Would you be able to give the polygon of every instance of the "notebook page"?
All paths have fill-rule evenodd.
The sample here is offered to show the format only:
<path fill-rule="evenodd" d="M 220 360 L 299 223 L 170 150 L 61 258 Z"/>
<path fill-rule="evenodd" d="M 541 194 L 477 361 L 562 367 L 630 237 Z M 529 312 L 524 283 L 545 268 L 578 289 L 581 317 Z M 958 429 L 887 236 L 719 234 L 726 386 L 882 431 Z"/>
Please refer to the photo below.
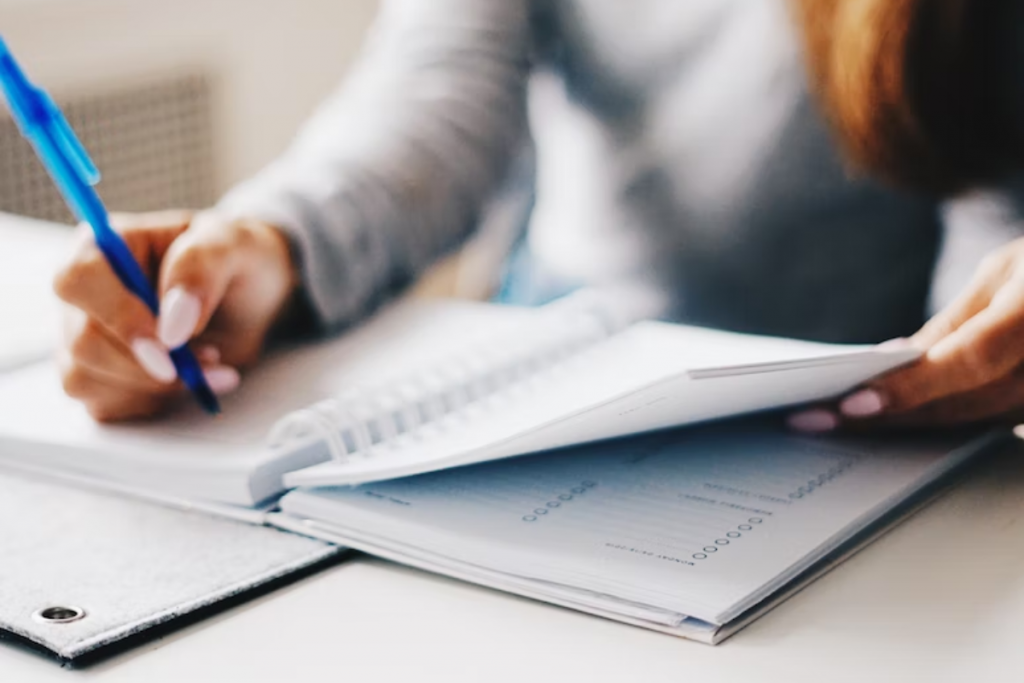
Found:
<path fill-rule="evenodd" d="M 290 514 L 322 520 L 342 532 L 346 529 L 509 574 L 569 586 L 722 624 L 763 597 L 768 591 L 899 502 L 911 490 L 959 461 L 968 451 L 955 451 L 965 438 L 881 442 L 802 439 L 759 424 L 731 425 L 653 436 L 358 487 L 302 490 L 286 495 L 282 507 Z"/>
<path fill-rule="evenodd" d="M 417 436 L 374 449 L 370 457 L 327 463 L 286 476 L 289 486 L 349 484 L 403 476 L 712 419 L 825 398 L 847 390 L 869 378 L 911 360 L 916 352 L 882 350 L 864 346 L 834 345 L 738 334 L 664 323 L 641 322 L 505 395 L 500 395 Z"/>
<path fill-rule="evenodd" d="M 248 505 L 280 490 L 280 475 L 286 470 L 314 464 L 301 454 L 275 455 L 263 447 L 269 427 L 286 413 L 331 396 L 352 384 L 369 382 L 416 367 L 449 351 L 453 341 L 518 324 L 533 313 L 526 310 L 460 303 L 404 302 L 375 317 L 370 323 L 341 338 L 279 352 L 246 375 L 239 393 L 222 398 L 223 413 L 213 420 L 187 400 L 173 413 L 155 421 L 113 425 L 97 425 L 78 402 L 64 396 L 54 365 L 46 363 L 0 377 L 0 461 L 25 459 L 35 467 L 50 467 L 170 493 Z M 253 477 L 266 467 L 272 469 L 260 492 L 252 493 Z"/>

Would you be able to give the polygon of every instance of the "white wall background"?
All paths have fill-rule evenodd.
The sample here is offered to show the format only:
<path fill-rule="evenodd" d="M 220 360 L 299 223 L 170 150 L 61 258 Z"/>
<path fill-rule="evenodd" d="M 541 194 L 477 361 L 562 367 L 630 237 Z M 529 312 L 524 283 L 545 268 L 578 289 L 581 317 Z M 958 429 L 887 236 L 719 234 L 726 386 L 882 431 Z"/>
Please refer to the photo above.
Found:
<path fill-rule="evenodd" d="M 339 82 L 351 62 L 376 11 L 378 0 L 0 0 L 0 31 L 32 77 L 57 95 L 125 86 L 156 76 L 202 68 L 211 72 L 216 80 L 218 98 L 215 111 L 216 179 L 220 191 L 256 171 L 280 152 L 318 102 Z"/>
<path fill-rule="evenodd" d="M 59 97 L 106 88 L 117 89 L 157 77 L 199 70 L 211 72 L 216 80 L 214 135 L 216 164 L 215 175 L 218 193 L 256 172 L 282 151 L 314 107 L 339 83 L 356 56 L 379 5 L 379 0 L 0 0 L 0 31 L 31 77 Z M 479 271 L 493 269 L 494 258 L 485 246 L 469 249 L 470 257 L 454 258 L 434 269 L 417 288 L 421 295 L 486 296 L 491 281 Z M 473 258 L 475 251 L 486 255 Z"/>

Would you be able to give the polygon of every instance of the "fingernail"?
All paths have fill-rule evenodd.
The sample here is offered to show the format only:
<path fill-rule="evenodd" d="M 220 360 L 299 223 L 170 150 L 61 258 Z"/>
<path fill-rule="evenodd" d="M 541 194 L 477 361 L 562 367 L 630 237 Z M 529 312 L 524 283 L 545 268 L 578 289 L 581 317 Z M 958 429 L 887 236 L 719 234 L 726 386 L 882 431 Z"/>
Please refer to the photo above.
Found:
<path fill-rule="evenodd" d="M 809 433 L 823 433 L 835 430 L 839 424 L 839 419 L 835 414 L 827 410 L 821 409 L 813 409 L 793 414 L 787 418 L 787 422 L 788 426 L 795 431 Z"/>
<path fill-rule="evenodd" d="M 177 377 L 177 373 L 169 354 L 166 349 L 153 339 L 137 339 L 130 344 L 134 356 L 141 367 L 154 379 L 163 383 L 172 383 Z"/>
<path fill-rule="evenodd" d="M 194 333 L 199 321 L 201 306 L 199 299 L 180 288 L 174 288 L 166 295 L 161 303 L 162 310 L 158 324 L 158 336 L 161 342 L 171 349 L 176 349 L 189 341 Z"/>
<path fill-rule="evenodd" d="M 871 389 L 864 389 L 849 396 L 840 403 L 840 412 L 844 415 L 851 417 L 867 417 L 876 415 L 882 412 L 884 408 L 884 400 L 882 396 L 878 391 Z"/>
<path fill-rule="evenodd" d="M 240 386 L 240 375 L 238 371 L 233 368 L 226 366 L 218 366 L 204 371 L 205 377 L 212 391 L 216 394 L 226 394 L 234 391 Z"/>

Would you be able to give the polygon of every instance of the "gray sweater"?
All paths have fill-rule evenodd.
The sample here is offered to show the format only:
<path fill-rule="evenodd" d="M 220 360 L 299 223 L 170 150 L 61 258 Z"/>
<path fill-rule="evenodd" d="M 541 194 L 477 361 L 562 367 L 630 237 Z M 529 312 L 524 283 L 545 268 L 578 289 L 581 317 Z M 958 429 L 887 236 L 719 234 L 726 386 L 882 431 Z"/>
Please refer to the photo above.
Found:
<path fill-rule="evenodd" d="M 797 38 L 782 0 L 387 0 L 360 61 L 337 94 L 321 107 L 286 154 L 261 174 L 233 190 L 220 205 L 228 213 L 257 217 L 285 228 L 293 241 L 311 308 L 325 329 L 348 324 L 411 282 L 436 260 L 487 225 L 524 226 L 528 267 L 518 274 L 539 286 L 516 289 L 536 293 L 541 282 L 567 286 L 627 282 L 664 294 L 663 317 L 722 328 L 836 341 L 870 342 L 908 334 L 961 289 L 985 252 L 1022 234 L 1021 206 L 1009 190 L 981 193 L 947 204 L 895 192 L 848 173 L 807 85 Z"/>

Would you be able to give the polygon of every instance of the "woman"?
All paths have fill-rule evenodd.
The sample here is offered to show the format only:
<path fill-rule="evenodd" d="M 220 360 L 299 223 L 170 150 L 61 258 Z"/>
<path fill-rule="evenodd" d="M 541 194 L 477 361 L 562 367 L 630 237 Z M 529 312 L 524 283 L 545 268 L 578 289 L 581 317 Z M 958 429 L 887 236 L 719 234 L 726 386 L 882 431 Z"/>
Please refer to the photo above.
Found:
<path fill-rule="evenodd" d="M 625 282 L 663 294 L 667 318 L 737 330 L 845 342 L 869 342 L 911 335 L 934 310 L 939 312 L 907 341 L 925 350 L 924 360 L 857 392 L 835 406 L 801 412 L 790 419 L 796 429 L 827 432 L 845 423 L 945 424 L 1014 417 L 1024 405 L 1019 332 L 1024 331 L 1024 244 L 1011 176 L 1023 158 L 1024 52 L 1013 30 L 1024 16 L 1015 0 L 802 0 L 708 0 L 680 3 L 667 0 L 390 0 L 359 64 L 338 95 L 323 106 L 287 154 L 208 213 L 125 217 L 122 230 L 143 263 L 151 263 L 164 298 L 159 322 L 122 289 L 88 239 L 55 284 L 70 309 L 62 361 L 65 388 L 102 421 L 157 414 L 179 391 L 166 350 L 194 339 L 215 391 L 230 391 L 240 382 L 237 369 L 255 361 L 270 330 L 309 323 L 325 331 L 348 324 L 409 283 L 439 256 L 458 245 L 491 216 L 522 206 L 526 235 L 510 264 L 506 299 L 533 304 L 582 284 Z M 953 202 L 940 201 L 974 186 L 991 190 Z M 869 180 L 863 172 L 923 193 L 896 190 Z"/>

